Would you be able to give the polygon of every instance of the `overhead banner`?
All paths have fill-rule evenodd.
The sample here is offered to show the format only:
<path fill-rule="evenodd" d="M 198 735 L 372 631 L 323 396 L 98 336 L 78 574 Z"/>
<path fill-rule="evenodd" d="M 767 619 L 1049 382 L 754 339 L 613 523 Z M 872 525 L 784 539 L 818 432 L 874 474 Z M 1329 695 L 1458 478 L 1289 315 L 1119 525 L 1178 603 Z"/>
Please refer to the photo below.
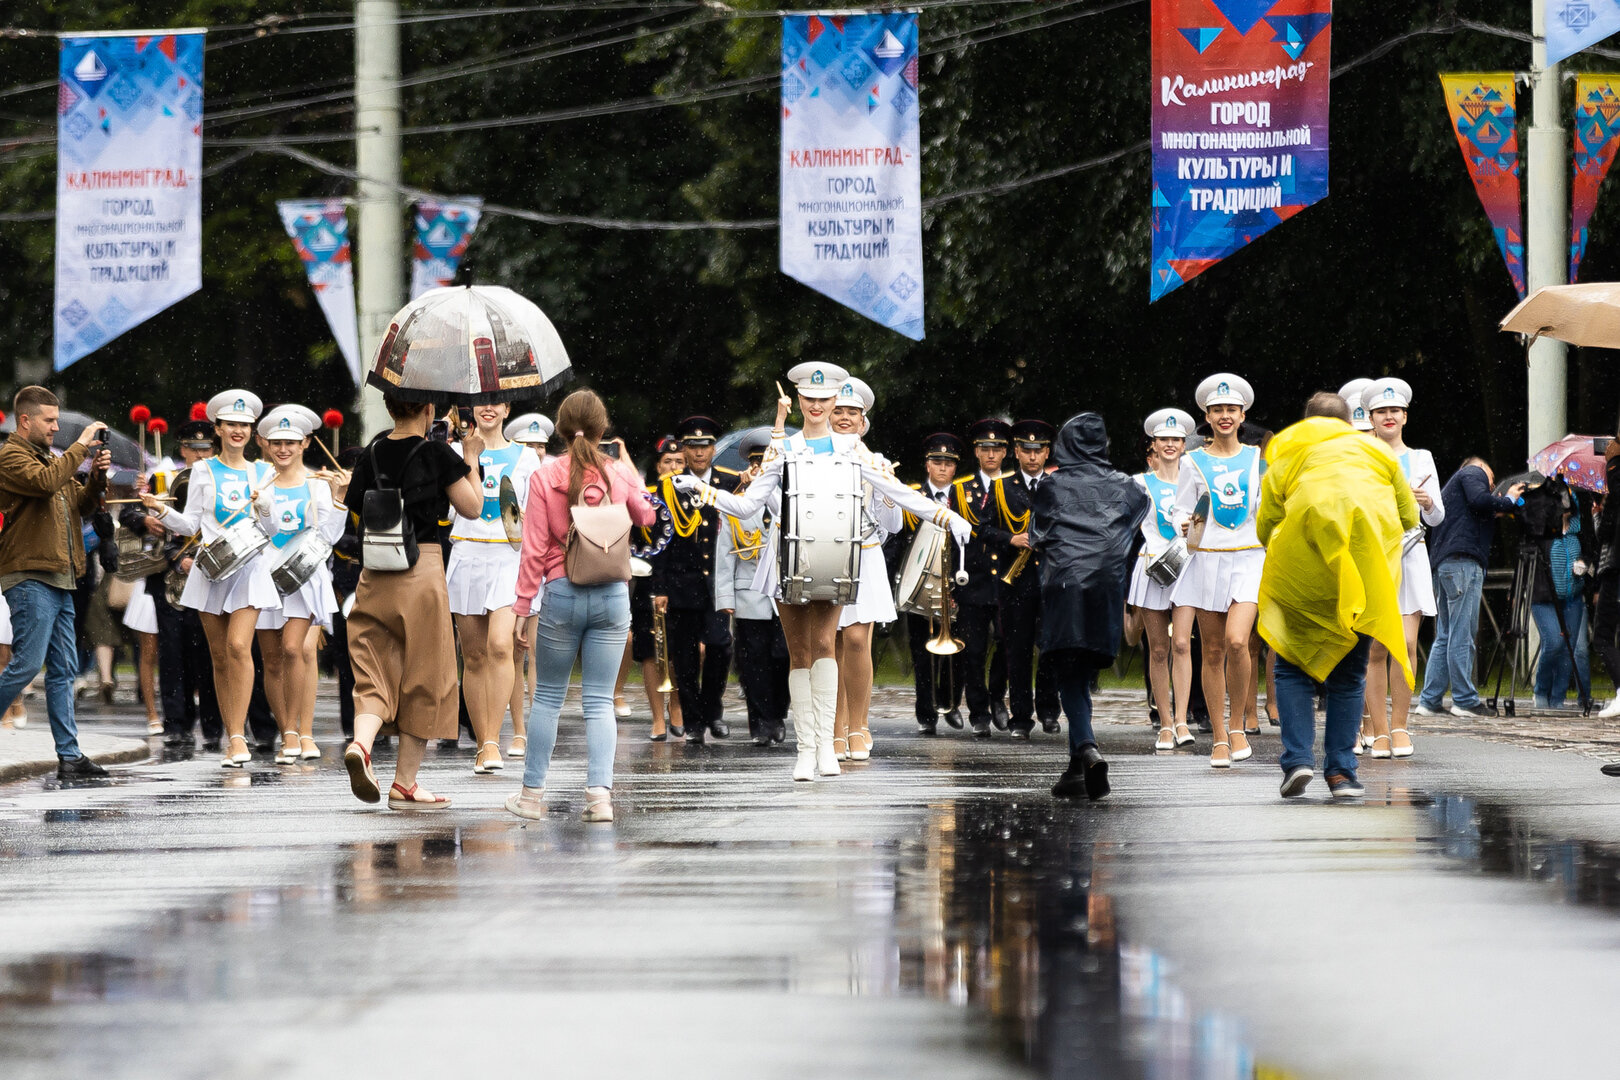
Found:
<path fill-rule="evenodd" d="M 1522 215 L 1520 203 L 1520 169 L 1516 127 L 1516 83 L 1512 72 L 1440 74 L 1450 119 L 1470 175 L 1520 299 L 1526 296 Z"/>
<path fill-rule="evenodd" d="M 860 15 L 809 14 L 784 17 L 782 45 L 780 200 L 780 263 L 782 272 L 836 301 L 916 341 L 924 338 L 918 78 L 918 26 L 915 12 Z"/>
<path fill-rule="evenodd" d="M 1547 63 L 1556 63 L 1599 42 L 1620 30 L 1620 0 L 1546 0 L 1545 27 Z"/>
<path fill-rule="evenodd" d="M 415 240 L 413 247 L 411 298 L 414 299 L 430 289 L 452 285 L 461 261 L 481 216 L 482 199 L 469 198 L 455 201 L 419 200 L 415 208 Z"/>
<path fill-rule="evenodd" d="M 1150 301 L 1158 300 L 1328 194 L 1331 0 L 1152 0 L 1152 247 Z"/>
<path fill-rule="evenodd" d="M 345 200 L 339 198 L 307 201 L 278 201 L 277 207 L 284 226 L 304 266 L 312 288 L 356 385 L 361 385 L 363 377 L 359 349 L 352 257 Z"/>
<path fill-rule="evenodd" d="M 204 30 L 63 37 L 60 42 L 54 336 L 54 368 L 58 371 L 201 288 L 201 217 L 200 200 L 202 89 Z"/>
<path fill-rule="evenodd" d="M 1571 239 L 1569 281 L 1575 283 L 1587 242 L 1587 226 L 1594 212 L 1600 189 L 1620 147 L 1620 75 L 1580 74 L 1577 79 L 1574 123 L 1573 128 L 1575 169 L 1573 179 L 1571 206 Z"/>

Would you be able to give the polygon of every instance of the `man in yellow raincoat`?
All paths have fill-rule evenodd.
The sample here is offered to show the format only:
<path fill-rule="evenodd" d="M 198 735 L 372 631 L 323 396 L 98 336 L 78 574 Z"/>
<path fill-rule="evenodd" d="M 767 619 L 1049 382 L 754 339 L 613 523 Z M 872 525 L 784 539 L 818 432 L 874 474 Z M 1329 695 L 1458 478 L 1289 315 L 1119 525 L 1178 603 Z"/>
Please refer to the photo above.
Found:
<path fill-rule="evenodd" d="M 1326 780 L 1333 797 L 1359 797 L 1365 793 L 1357 781 L 1353 745 L 1359 731 L 1370 642 L 1376 638 L 1400 662 L 1409 685 L 1403 624 L 1397 599 L 1404 532 L 1418 524 L 1418 508 L 1397 460 L 1381 442 L 1350 427 L 1348 405 L 1336 394 L 1317 394 L 1308 405 L 1305 419 L 1275 435 L 1268 448 L 1256 531 L 1268 551 L 1259 592 L 1259 631 L 1277 654 L 1275 685 L 1283 746 L 1283 797 L 1299 796 L 1312 778 L 1315 683 L 1323 684 L 1327 699 L 1324 735 Z"/>

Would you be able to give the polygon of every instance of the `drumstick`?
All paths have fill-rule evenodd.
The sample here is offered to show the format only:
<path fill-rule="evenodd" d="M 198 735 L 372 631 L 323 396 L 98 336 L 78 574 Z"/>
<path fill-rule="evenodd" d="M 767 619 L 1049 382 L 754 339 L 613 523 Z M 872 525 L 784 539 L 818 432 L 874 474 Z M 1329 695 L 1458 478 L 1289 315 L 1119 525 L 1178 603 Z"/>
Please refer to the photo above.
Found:
<path fill-rule="evenodd" d="M 348 471 L 343 468 L 331 451 L 326 445 L 324 440 L 314 439 L 313 442 L 320 447 L 323 452 L 338 471 L 340 475 L 344 477 L 346 482 L 349 477 Z"/>
<path fill-rule="evenodd" d="M 143 498 L 117 498 L 115 499 L 105 499 L 104 502 L 108 505 L 117 505 L 143 503 Z M 174 501 L 173 496 L 165 495 L 150 496 L 157 501 Z"/>

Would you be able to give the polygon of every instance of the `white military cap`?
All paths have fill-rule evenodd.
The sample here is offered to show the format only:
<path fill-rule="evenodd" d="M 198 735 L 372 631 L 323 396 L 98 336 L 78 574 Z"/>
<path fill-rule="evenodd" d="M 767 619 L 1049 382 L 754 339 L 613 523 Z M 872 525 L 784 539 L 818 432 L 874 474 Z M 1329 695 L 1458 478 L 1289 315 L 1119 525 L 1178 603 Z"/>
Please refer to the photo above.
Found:
<path fill-rule="evenodd" d="M 300 441 L 309 437 L 322 426 L 321 418 L 304 406 L 293 404 L 284 404 L 269 411 L 258 423 L 258 434 L 266 440 L 283 440 Z"/>
<path fill-rule="evenodd" d="M 792 368 L 787 372 L 788 379 L 794 383 L 798 392 L 805 397 L 818 399 L 836 397 L 849 375 L 845 369 L 829 363 L 803 363 Z"/>
<path fill-rule="evenodd" d="M 1386 377 L 1371 382 L 1362 392 L 1363 403 L 1369 411 L 1380 408 L 1400 407 L 1404 409 L 1409 408 L 1412 392 L 1410 385 L 1400 378 Z"/>
<path fill-rule="evenodd" d="M 544 444 L 549 441 L 555 429 L 553 421 L 538 413 L 525 413 L 514 418 L 505 426 L 504 435 L 508 441 L 529 444 Z"/>
<path fill-rule="evenodd" d="M 1368 378 L 1357 378 L 1346 383 L 1338 389 L 1337 394 L 1348 402 L 1361 396 L 1366 387 L 1370 385 L 1372 380 Z"/>
<path fill-rule="evenodd" d="M 257 422 L 263 411 L 263 404 L 260 398 L 249 391 L 238 389 L 222 391 L 210 399 L 206 407 L 206 415 L 211 422 L 231 421 L 251 424 Z"/>
<path fill-rule="evenodd" d="M 1244 379 L 1231 373 L 1220 373 L 1209 377 L 1199 384 L 1194 398 L 1200 408 L 1206 410 L 1215 405 L 1224 404 L 1238 404 L 1246 411 L 1253 405 L 1254 394 L 1250 384 Z"/>
<path fill-rule="evenodd" d="M 841 406 L 859 406 L 866 414 L 873 410 L 875 402 L 875 396 L 869 385 L 857 377 L 848 376 L 839 391 L 837 404 Z"/>
<path fill-rule="evenodd" d="M 1189 413 L 1174 408 L 1165 408 L 1152 413 L 1144 423 L 1144 432 L 1151 437 L 1178 437 L 1184 439 L 1194 434 L 1196 423 Z"/>
<path fill-rule="evenodd" d="M 1338 395 L 1345 400 L 1349 408 L 1351 425 L 1358 431 L 1371 431 L 1372 427 L 1362 396 L 1366 388 L 1371 385 L 1372 380 L 1367 378 L 1356 378 L 1338 388 Z"/>

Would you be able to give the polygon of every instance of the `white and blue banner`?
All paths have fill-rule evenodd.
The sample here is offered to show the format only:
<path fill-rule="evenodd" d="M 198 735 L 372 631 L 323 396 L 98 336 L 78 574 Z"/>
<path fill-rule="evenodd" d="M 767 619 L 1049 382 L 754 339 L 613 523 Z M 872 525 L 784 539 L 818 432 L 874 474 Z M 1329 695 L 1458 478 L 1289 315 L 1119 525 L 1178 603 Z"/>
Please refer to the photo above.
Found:
<path fill-rule="evenodd" d="M 922 274 L 917 16 L 914 12 L 859 15 L 797 14 L 783 18 L 781 105 L 780 254 L 782 272 L 846 306 L 916 341 L 924 337 Z"/>
<path fill-rule="evenodd" d="M 357 388 L 363 380 L 359 347 L 353 267 L 346 201 L 340 198 L 319 200 L 285 200 L 276 202 L 285 229 L 305 267 L 309 282 Z"/>
<path fill-rule="evenodd" d="M 1545 32 L 1548 63 L 1556 63 L 1599 42 L 1620 30 L 1620 0 L 1546 0 Z"/>
<path fill-rule="evenodd" d="M 201 288 L 201 134 L 204 31 L 111 33 L 62 39 L 60 55 L 54 365 L 58 371 Z"/>

